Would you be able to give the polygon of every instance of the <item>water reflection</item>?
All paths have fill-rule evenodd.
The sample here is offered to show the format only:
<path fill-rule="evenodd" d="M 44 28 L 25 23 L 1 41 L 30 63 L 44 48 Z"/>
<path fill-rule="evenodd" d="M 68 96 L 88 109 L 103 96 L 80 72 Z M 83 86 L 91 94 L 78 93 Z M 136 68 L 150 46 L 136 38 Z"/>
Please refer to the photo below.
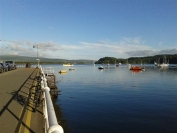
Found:
<path fill-rule="evenodd" d="M 57 80 L 61 82 L 56 84 L 61 91 L 58 99 L 54 102 L 55 106 L 58 106 L 56 110 L 57 116 L 61 122 L 61 125 L 64 127 L 65 133 L 104 133 L 108 132 L 112 133 L 123 132 L 133 133 L 146 132 L 153 132 L 157 133 L 166 132 L 177 132 L 177 126 L 176 128 L 177 120 L 177 99 L 176 101 L 177 93 L 177 88 L 176 90 L 177 82 L 177 78 L 176 71 L 177 73 L 177 68 L 169 68 L 164 70 L 159 68 L 155 68 L 153 65 L 149 66 L 146 66 L 146 71 L 138 72 L 137 71 L 133 72 L 126 68 L 128 67 L 123 65 L 118 68 L 112 67 L 111 65 L 102 71 L 98 70 L 98 66 L 75 66 L 76 70 L 75 72 L 68 72 L 67 75 L 61 75 L 57 73 Z M 60 70 L 60 66 L 55 66 L 56 73 Z"/>
<path fill-rule="evenodd" d="M 142 73 L 142 70 L 131 70 L 132 72 L 132 74 L 141 73 Z"/>
<path fill-rule="evenodd" d="M 68 125 L 68 121 L 64 116 L 62 110 L 62 108 L 60 108 L 60 104 L 58 104 L 59 99 L 52 99 L 55 111 L 57 119 L 59 125 L 61 125 L 64 130 L 65 133 L 71 132 L 71 129 Z"/>

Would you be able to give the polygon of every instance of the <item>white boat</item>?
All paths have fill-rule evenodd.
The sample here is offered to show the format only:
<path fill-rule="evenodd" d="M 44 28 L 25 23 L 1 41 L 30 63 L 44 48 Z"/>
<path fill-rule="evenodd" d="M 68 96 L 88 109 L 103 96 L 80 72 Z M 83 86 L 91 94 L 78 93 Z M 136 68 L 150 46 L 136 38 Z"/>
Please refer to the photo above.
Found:
<path fill-rule="evenodd" d="M 169 59 L 167 63 L 166 56 L 164 56 L 163 61 L 163 63 L 159 65 L 161 68 L 166 67 L 170 66 L 169 65 Z"/>
<path fill-rule="evenodd" d="M 155 60 L 157 61 L 154 61 L 154 65 L 158 67 L 160 66 L 160 58 L 158 59 Z"/>
<path fill-rule="evenodd" d="M 93 66 L 95 66 L 95 60 L 93 60 Z"/>
<path fill-rule="evenodd" d="M 74 64 L 66 63 L 68 64 L 63 64 L 63 66 L 74 66 Z"/>
<path fill-rule="evenodd" d="M 160 67 L 168 67 L 170 65 L 167 63 L 164 63 L 160 64 Z"/>
<path fill-rule="evenodd" d="M 72 70 L 76 70 L 73 68 L 69 68 L 70 72 Z"/>
<path fill-rule="evenodd" d="M 133 66 L 131 64 L 127 64 L 128 69 L 129 69 Z"/>
<path fill-rule="evenodd" d="M 154 65 L 159 67 L 159 64 L 154 61 Z"/>
<path fill-rule="evenodd" d="M 116 63 L 116 58 L 115 60 L 115 67 L 116 67 L 120 66 Z"/>
<path fill-rule="evenodd" d="M 103 66 L 99 66 L 98 69 L 104 69 L 104 67 Z"/>

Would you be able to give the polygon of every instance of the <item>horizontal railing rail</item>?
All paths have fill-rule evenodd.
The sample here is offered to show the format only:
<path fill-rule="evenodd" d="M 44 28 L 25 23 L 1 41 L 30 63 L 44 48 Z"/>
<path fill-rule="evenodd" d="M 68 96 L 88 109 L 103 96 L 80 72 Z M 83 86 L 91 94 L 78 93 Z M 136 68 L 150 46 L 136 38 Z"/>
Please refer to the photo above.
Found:
<path fill-rule="evenodd" d="M 45 126 L 45 132 L 48 133 L 64 133 L 64 131 L 62 127 L 58 124 L 55 112 L 51 98 L 50 93 L 50 89 L 47 84 L 47 80 L 45 76 L 46 73 L 43 72 L 47 69 L 42 69 L 41 65 L 39 68 L 40 68 L 41 72 L 41 87 L 44 93 L 43 96 L 44 100 L 43 101 L 43 108 L 44 116 L 46 121 Z M 51 70 L 50 72 L 46 71 L 49 73 L 53 72 L 54 75 L 54 71 L 53 69 L 49 69 Z"/>
<path fill-rule="evenodd" d="M 51 67 L 45 67 L 47 68 L 43 68 L 44 75 L 45 73 L 48 77 L 48 75 L 53 75 L 54 73 L 54 69 Z"/>

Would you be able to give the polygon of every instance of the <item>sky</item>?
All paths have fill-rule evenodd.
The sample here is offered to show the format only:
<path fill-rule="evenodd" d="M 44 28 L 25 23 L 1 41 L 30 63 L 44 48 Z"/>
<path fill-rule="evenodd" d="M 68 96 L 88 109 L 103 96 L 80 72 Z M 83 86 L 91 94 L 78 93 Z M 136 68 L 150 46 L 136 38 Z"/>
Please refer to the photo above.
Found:
<path fill-rule="evenodd" d="M 0 0 L 0 55 L 15 55 L 35 57 L 43 57 L 59 59 L 84 59 L 97 60 L 104 57 L 109 57 L 122 58 L 151 56 L 159 54 L 177 54 L 177 0 Z"/>

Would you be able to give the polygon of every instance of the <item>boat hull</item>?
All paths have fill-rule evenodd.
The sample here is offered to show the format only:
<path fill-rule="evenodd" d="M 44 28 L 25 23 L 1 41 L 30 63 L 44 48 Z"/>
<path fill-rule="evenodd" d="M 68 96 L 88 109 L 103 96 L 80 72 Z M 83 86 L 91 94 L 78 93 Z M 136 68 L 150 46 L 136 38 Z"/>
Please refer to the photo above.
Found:
<path fill-rule="evenodd" d="M 62 70 L 60 71 L 58 72 L 60 73 L 67 73 L 67 70 Z"/>
<path fill-rule="evenodd" d="M 103 68 L 105 67 L 102 66 L 98 67 L 98 69 L 105 69 Z"/>
<path fill-rule="evenodd" d="M 72 64 L 63 64 L 63 66 L 75 66 Z"/>
<path fill-rule="evenodd" d="M 142 70 L 145 69 L 139 66 L 133 66 L 129 69 L 132 70 Z"/>
<path fill-rule="evenodd" d="M 170 65 L 168 64 L 162 63 L 164 64 L 160 64 L 160 67 L 168 67 Z"/>

